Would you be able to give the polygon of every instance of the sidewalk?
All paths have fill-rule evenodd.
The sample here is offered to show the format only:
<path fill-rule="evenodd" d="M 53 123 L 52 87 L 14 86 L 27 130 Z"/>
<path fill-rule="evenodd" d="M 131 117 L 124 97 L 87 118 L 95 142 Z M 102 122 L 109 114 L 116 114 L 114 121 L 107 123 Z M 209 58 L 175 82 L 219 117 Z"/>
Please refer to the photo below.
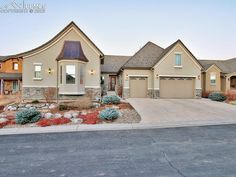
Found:
<path fill-rule="evenodd" d="M 236 121 L 217 121 L 219 122 L 211 121 L 199 121 L 185 122 L 181 121 L 183 122 L 163 122 L 160 124 L 144 124 L 140 123 L 128 124 L 106 124 L 86 125 L 83 124 L 79 125 L 62 125 L 58 126 L 40 127 L 15 128 L 4 128 L 0 129 L 0 135 L 4 135 L 23 134 L 28 134 L 47 133 L 59 133 L 70 132 L 91 131 L 98 131 L 119 130 L 127 130 L 142 129 L 146 129 L 167 128 L 187 127 L 202 126 L 219 125 L 236 124 Z"/>

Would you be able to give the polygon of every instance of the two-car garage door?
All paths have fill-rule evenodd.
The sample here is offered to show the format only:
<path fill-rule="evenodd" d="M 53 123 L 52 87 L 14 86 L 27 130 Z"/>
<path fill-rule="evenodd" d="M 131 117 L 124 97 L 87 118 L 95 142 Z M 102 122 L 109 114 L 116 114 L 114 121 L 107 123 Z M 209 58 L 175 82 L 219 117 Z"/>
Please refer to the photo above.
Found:
<path fill-rule="evenodd" d="M 160 98 L 194 98 L 195 78 L 189 77 L 160 77 Z M 129 82 L 130 80 L 130 96 L 128 97 L 135 98 L 143 98 L 147 97 L 148 89 L 148 78 L 146 77 L 130 77 Z"/>
<path fill-rule="evenodd" d="M 161 77 L 160 80 L 160 97 L 163 98 L 194 98 L 194 82 L 195 80 L 196 79 L 187 77 L 188 78 L 182 77 Z"/>

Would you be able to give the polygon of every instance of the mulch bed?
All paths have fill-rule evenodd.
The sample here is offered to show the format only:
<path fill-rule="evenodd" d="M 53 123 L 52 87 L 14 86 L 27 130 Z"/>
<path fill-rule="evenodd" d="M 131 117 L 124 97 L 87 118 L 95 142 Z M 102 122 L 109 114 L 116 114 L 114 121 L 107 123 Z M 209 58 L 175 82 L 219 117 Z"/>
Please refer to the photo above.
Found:
<path fill-rule="evenodd" d="M 80 112 L 87 112 L 87 114 L 79 114 L 78 118 L 82 119 L 83 120 L 82 124 L 105 124 L 109 123 L 113 124 L 118 123 L 136 123 L 140 122 L 141 119 L 139 115 L 131 105 L 127 103 L 119 103 L 121 104 L 113 105 L 100 105 L 102 106 L 98 108 L 94 108 L 87 110 L 83 110 Z M 62 117 L 63 118 L 55 118 L 45 119 L 45 118 L 40 120 L 36 123 L 31 124 L 19 125 L 15 123 L 15 112 L 11 111 L 9 111 L 5 113 L 7 113 L 7 117 L 8 121 L 3 123 L 0 123 L 0 128 L 4 128 L 25 127 L 33 127 L 38 126 L 43 127 L 55 125 L 61 125 L 65 124 L 72 125 L 76 125 L 76 123 L 73 123 L 70 119 Z M 119 108 L 120 113 L 121 111 L 121 116 L 115 120 L 113 121 L 105 121 L 100 119 L 98 115 L 99 115 L 99 112 L 107 107 L 114 107 Z M 62 111 L 51 110 L 54 112 L 62 113 L 63 115 Z"/>

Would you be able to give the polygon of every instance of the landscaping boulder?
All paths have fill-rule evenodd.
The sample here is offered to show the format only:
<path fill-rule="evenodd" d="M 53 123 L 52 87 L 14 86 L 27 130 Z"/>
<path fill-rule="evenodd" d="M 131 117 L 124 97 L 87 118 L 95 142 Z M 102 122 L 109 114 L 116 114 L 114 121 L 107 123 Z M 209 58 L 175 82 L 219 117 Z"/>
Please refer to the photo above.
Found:
<path fill-rule="evenodd" d="M 49 109 L 55 109 L 56 107 L 56 105 L 55 104 L 51 104 L 49 107 Z"/>
<path fill-rule="evenodd" d="M 44 116 L 44 118 L 49 119 L 53 117 L 53 114 L 51 113 L 45 113 Z"/>
<path fill-rule="evenodd" d="M 72 114 L 68 112 L 67 111 L 64 115 L 65 118 L 71 119 L 72 118 Z"/>
<path fill-rule="evenodd" d="M 78 118 L 79 114 L 78 112 L 73 112 L 72 114 L 71 112 L 72 118 Z"/>
<path fill-rule="evenodd" d="M 4 118 L 0 118 L 0 123 L 3 123 L 8 121 L 8 119 Z"/>
<path fill-rule="evenodd" d="M 54 118 L 61 118 L 62 116 L 63 115 L 59 113 L 55 113 L 57 114 L 54 114 Z"/>

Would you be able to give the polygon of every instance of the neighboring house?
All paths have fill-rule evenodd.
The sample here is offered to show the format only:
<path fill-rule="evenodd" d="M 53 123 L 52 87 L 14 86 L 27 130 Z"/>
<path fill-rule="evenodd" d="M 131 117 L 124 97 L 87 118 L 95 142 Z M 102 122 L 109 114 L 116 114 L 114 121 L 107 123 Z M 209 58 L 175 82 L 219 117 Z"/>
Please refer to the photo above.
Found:
<path fill-rule="evenodd" d="M 236 90 L 236 58 L 232 58 L 234 59 L 222 60 L 199 60 L 202 65 L 204 68 L 204 70 L 202 74 L 203 79 L 202 81 L 202 85 L 203 91 L 207 92 L 216 91 L 226 92 L 229 90 Z"/>
<path fill-rule="evenodd" d="M 22 72 L 22 58 L 20 58 L 12 56 L 0 56 L 0 94 L 3 95 L 14 94 L 20 91 L 21 90 Z"/>

